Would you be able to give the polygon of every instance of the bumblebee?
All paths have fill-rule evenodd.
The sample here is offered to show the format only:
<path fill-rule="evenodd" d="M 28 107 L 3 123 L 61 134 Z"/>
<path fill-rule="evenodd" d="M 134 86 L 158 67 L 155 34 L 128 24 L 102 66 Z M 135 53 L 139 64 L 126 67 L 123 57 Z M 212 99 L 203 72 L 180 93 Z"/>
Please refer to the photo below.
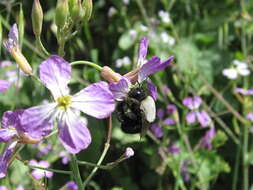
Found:
<path fill-rule="evenodd" d="M 122 101 L 117 104 L 116 112 L 118 120 L 119 120 L 121 124 L 121 128 L 123 132 L 131 134 L 142 133 L 143 135 L 148 128 L 151 123 L 155 120 L 156 112 L 156 108 L 154 99 L 153 99 L 145 89 L 140 86 L 132 88 L 131 88 L 126 98 Z"/>

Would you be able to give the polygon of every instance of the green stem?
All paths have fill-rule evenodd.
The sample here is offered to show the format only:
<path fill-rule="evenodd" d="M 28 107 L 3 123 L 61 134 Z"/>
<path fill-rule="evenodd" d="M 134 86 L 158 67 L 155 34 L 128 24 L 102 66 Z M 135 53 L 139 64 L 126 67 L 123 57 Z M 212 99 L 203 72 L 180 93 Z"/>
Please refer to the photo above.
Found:
<path fill-rule="evenodd" d="M 146 23 L 149 27 L 150 29 L 151 27 L 151 25 L 149 21 L 149 18 L 146 11 L 145 7 L 142 5 L 144 5 L 142 1 L 143 0 L 136 0 L 136 2 L 139 8 L 144 19 Z"/>
<path fill-rule="evenodd" d="M 232 186 L 232 190 L 236 190 L 237 189 L 238 173 L 239 169 L 240 157 L 241 149 L 240 145 L 237 145 L 236 159 L 235 161 L 234 170 L 233 181 L 232 179 L 233 183 Z"/>
<path fill-rule="evenodd" d="M 71 155 L 71 162 L 72 172 L 74 179 L 78 186 L 78 189 L 81 190 L 83 189 L 82 181 L 80 173 L 79 168 L 76 157 L 75 155 Z"/>
<path fill-rule="evenodd" d="M 247 126 L 244 126 L 243 141 L 243 188 L 244 190 L 248 190 L 249 189 L 248 185 L 249 187 L 249 183 L 248 179 L 249 177 L 248 160 L 248 145 L 249 131 Z"/>
<path fill-rule="evenodd" d="M 47 56 L 51 55 L 50 54 L 46 49 L 42 43 L 41 40 L 40 36 L 36 36 L 36 43 L 38 48 Z"/>
<path fill-rule="evenodd" d="M 80 160 L 77 161 L 79 165 L 84 165 L 94 167 L 98 167 L 98 168 L 106 170 L 110 168 L 105 165 L 100 165 L 85 161 L 78 161 Z"/>
<path fill-rule="evenodd" d="M 104 149 L 99 160 L 98 159 L 97 165 L 100 166 L 104 159 L 109 149 L 110 145 L 111 138 L 112 132 L 112 116 L 109 116 L 108 123 L 108 128 L 107 139 L 105 144 Z M 95 174 L 99 167 L 95 166 L 97 167 L 93 168 L 92 172 L 90 174 L 86 179 L 83 184 L 83 190 L 85 190 L 85 188 L 88 184 L 92 178 Z"/>
<path fill-rule="evenodd" d="M 26 165 L 29 167 L 35 169 L 39 169 L 47 171 L 51 171 L 52 172 L 64 174 L 70 175 L 73 173 L 70 171 L 60 170 L 48 168 L 38 167 L 40 166 Z"/>
<path fill-rule="evenodd" d="M 70 64 L 71 66 L 78 65 L 82 65 L 80 64 L 87 65 L 93 67 L 99 71 L 102 71 L 104 69 L 102 67 L 92 62 L 88 61 L 73 61 L 75 62 L 71 62 Z"/>

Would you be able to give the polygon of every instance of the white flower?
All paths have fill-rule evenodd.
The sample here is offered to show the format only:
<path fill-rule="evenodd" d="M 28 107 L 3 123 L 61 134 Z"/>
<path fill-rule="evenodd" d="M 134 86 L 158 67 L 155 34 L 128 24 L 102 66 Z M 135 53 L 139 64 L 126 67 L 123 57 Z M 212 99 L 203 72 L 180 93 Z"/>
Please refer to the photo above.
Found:
<path fill-rule="evenodd" d="M 128 5 L 130 1 L 131 0 L 123 0 L 123 3 L 126 5 Z"/>
<path fill-rule="evenodd" d="M 140 30 L 144 31 L 144 32 L 148 31 L 148 27 L 144 25 L 140 25 Z"/>
<path fill-rule="evenodd" d="M 160 35 L 161 38 L 164 43 L 168 43 L 171 47 L 172 46 L 175 44 L 175 38 L 174 38 L 170 36 L 165 32 L 162 32 Z"/>
<path fill-rule="evenodd" d="M 128 31 L 130 32 L 129 33 L 131 37 L 131 38 L 134 42 L 135 39 L 136 41 L 137 35 L 138 34 L 136 30 L 132 29 Z"/>
<path fill-rule="evenodd" d="M 168 12 L 161 10 L 158 12 L 158 14 L 161 19 L 163 23 L 170 23 L 171 21 L 170 14 Z"/>
<path fill-rule="evenodd" d="M 233 62 L 233 66 L 234 64 L 235 66 L 231 68 L 225 69 L 222 71 L 223 75 L 230 79 L 236 79 L 239 75 L 244 76 L 246 76 L 250 74 L 250 69 L 249 71 L 247 63 L 236 60 L 234 60 Z"/>
<path fill-rule="evenodd" d="M 114 7 L 110 7 L 108 13 L 108 17 L 110 17 L 114 16 L 117 12 L 117 11 Z"/>
<path fill-rule="evenodd" d="M 124 57 L 120 59 L 117 59 L 116 62 L 116 67 L 119 68 L 123 66 L 127 66 L 131 64 L 131 61 L 129 57 L 127 56 Z"/>

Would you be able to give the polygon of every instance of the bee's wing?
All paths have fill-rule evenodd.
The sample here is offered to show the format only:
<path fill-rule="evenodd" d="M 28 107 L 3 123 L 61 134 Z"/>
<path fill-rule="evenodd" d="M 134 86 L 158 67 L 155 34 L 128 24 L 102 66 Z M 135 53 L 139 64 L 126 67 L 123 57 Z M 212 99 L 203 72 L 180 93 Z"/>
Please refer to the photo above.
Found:
<path fill-rule="evenodd" d="M 156 108 L 154 99 L 150 96 L 147 96 L 141 103 L 140 108 L 142 112 L 142 124 L 141 137 L 145 136 L 146 133 L 150 126 L 152 122 L 154 122 L 156 115 Z"/>
<path fill-rule="evenodd" d="M 140 109 L 144 112 L 146 120 L 150 123 L 151 123 L 155 120 L 156 114 L 156 108 L 154 99 L 150 96 L 148 96 L 141 102 Z"/>

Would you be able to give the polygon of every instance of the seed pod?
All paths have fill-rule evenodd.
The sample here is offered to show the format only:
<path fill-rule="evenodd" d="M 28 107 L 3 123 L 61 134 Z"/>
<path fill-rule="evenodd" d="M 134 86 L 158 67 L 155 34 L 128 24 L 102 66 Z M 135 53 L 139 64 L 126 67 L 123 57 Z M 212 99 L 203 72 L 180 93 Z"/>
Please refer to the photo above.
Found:
<path fill-rule="evenodd" d="M 1 44 L 2 44 L 2 40 L 3 34 L 2 29 L 2 25 L 1 16 L 0 19 L 0 43 Z M 3 46 L 0 45 L 0 54 L 1 56 L 1 47 Z"/>
<path fill-rule="evenodd" d="M 55 16 L 55 22 L 57 26 L 57 27 L 62 28 L 66 22 L 68 17 L 69 12 L 68 1 L 69 0 L 58 0 L 57 3 L 56 11 Z"/>
<path fill-rule="evenodd" d="M 18 20 L 18 24 L 19 38 L 19 44 L 22 49 L 22 45 L 24 36 L 24 16 L 22 6 L 20 6 L 20 8 Z"/>
<path fill-rule="evenodd" d="M 39 36 L 41 35 L 43 19 L 43 11 L 39 0 L 34 0 L 32 11 L 32 21 L 33 31 L 35 35 L 35 36 Z"/>
<path fill-rule="evenodd" d="M 82 4 L 82 6 L 85 11 L 84 22 L 88 22 L 90 18 L 92 13 L 93 5 L 92 0 L 84 0 Z"/>
<path fill-rule="evenodd" d="M 81 3 L 81 1 L 79 0 L 74 0 L 76 1 L 72 6 L 72 8 L 70 8 L 70 12 L 71 18 L 74 22 L 81 20 L 85 15 L 85 11 L 82 6 Z"/>

